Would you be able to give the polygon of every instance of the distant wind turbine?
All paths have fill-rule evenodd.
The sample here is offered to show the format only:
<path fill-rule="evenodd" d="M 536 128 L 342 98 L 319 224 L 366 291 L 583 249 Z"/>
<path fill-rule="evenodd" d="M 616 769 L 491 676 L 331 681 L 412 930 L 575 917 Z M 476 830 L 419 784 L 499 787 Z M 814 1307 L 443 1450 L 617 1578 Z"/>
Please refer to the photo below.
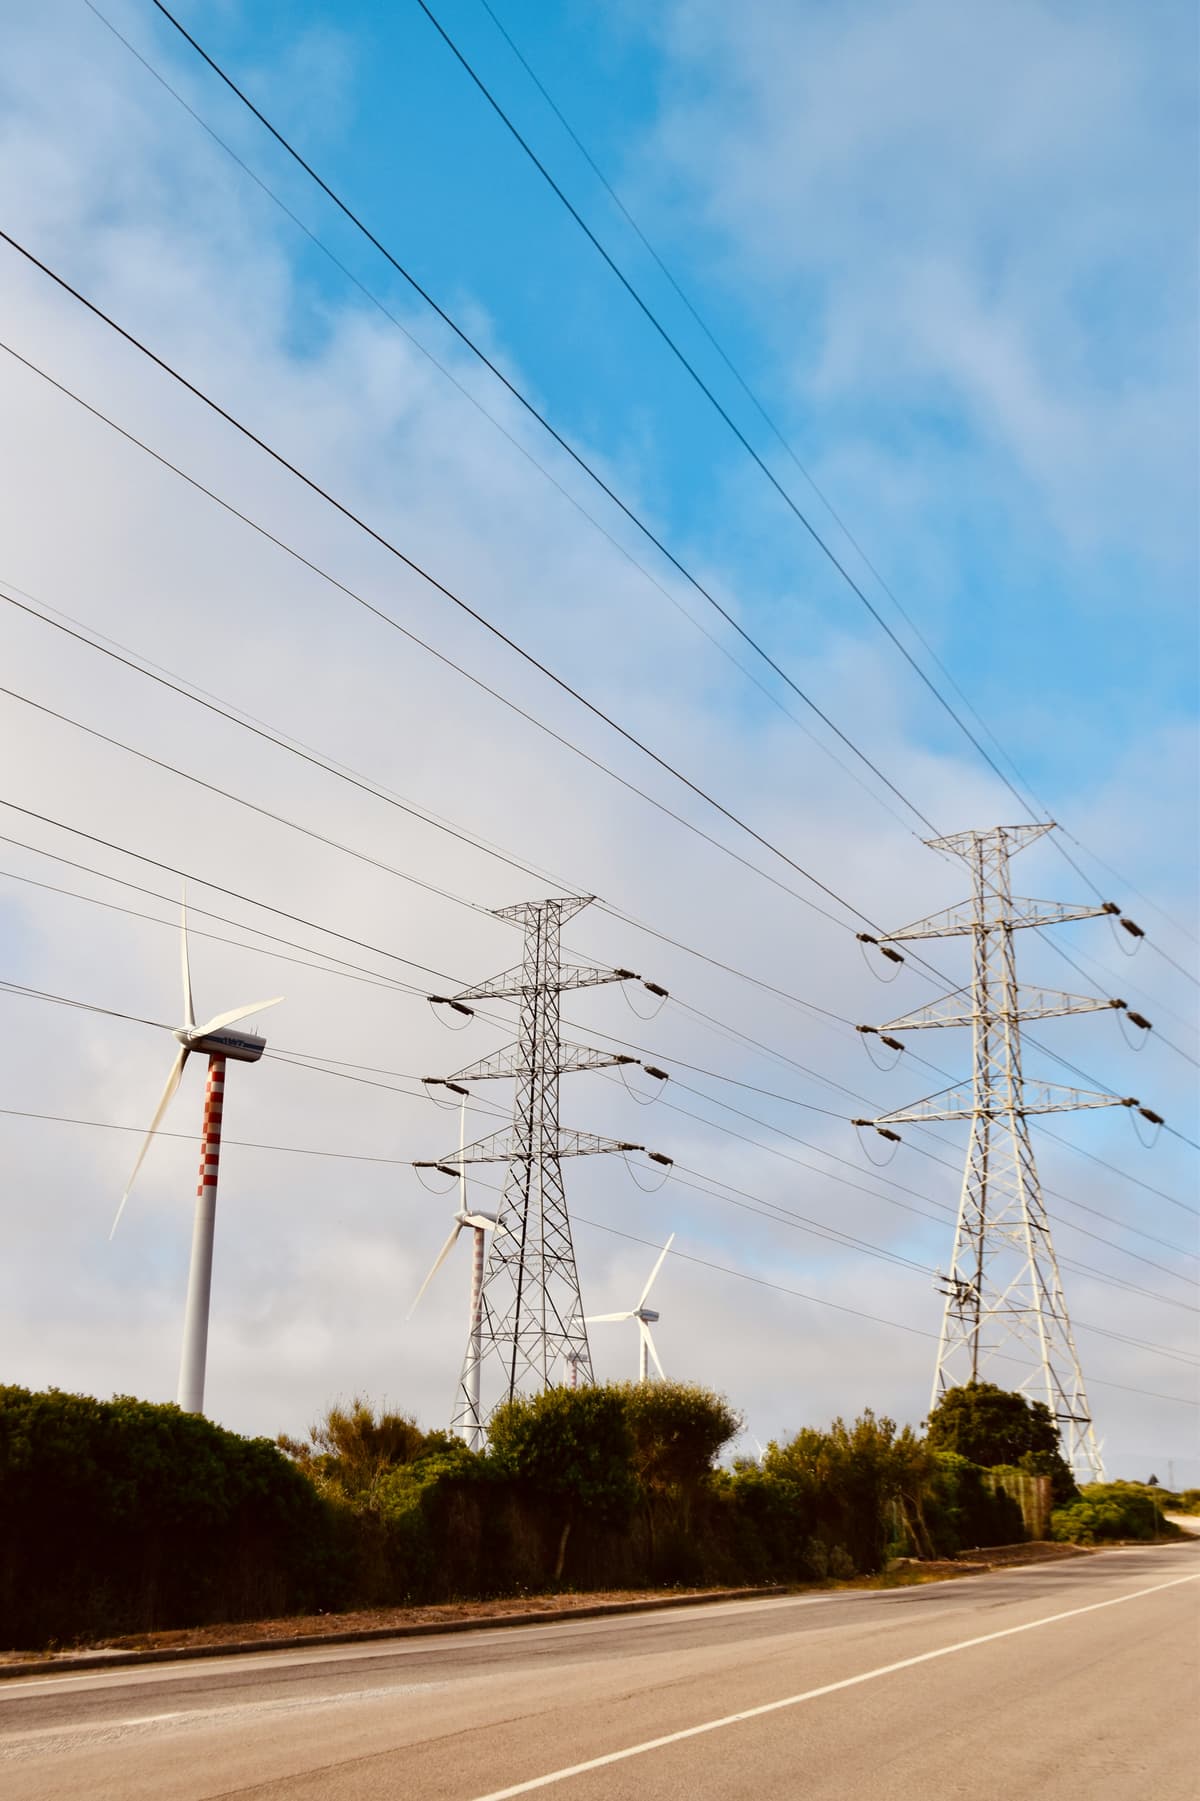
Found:
<path fill-rule="evenodd" d="M 468 1092 L 456 1084 L 446 1083 L 461 1093 L 460 1112 L 460 1158 L 457 1166 L 459 1201 L 451 1231 L 417 1293 L 409 1312 L 410 1319 L 430 1283 L 449 1256 L 463 1228 L 472 1227 L 474 1235 L 469 1317 L 469 1337 L 460 1380 L 460 1389 L 466 1402 L 466 1419 L 463 1432 L 470 1449 L 480 1450 L 483 1437 L 481 1410 L 482 1298 L 486 1235 L 497 1228 L 497 1215 L 467 1209 L 465 1145 L 465 1115 Z M 455 1411 L 461 1416 L 461 1407 Z"/>
<path fill-rule="evenodd" d="M 584 1324 L 612 1323 L 635 1319 L 638 1323 L 640 1340 L 638 1381 L 644 1384 L 649 1381 L 649 1360 L 652 1359 L 660 1377 L 665 1379 L 665 1374 L 655 1348 L 650 1330 L 651 1323 L 657 1323 L 661 1317 L 658 1311 L 648 1308 L 645 1303 L 676 1235 L 672 1233 L 661 1251 L 634 1309 L 600 1316 L 593 1316 L 585 1320 Z"/>
<path fill-rule="evenodd" d="M 173 1032 L 179 1048 L 113 1222 L 110 1238 L 115 1234 L 135 1179 L 180 1083 L 187 1060 L 196 1051 L 209 1055 L 203 1133 L 177 1400 L 184 1412 L 203 1413 L 225 1066 L 227 1059 L 254 1062 L 261 1058 L 267 1041 L 254 1033 L 229 1031 L 238 1021 L 278 1003 L 283 997 L 241 1006 L 218 1015 L 200 1027 L 196 1027 L 190 975 L 185 900 L 181 914 L 181 962 L 185 1023 Z"/>

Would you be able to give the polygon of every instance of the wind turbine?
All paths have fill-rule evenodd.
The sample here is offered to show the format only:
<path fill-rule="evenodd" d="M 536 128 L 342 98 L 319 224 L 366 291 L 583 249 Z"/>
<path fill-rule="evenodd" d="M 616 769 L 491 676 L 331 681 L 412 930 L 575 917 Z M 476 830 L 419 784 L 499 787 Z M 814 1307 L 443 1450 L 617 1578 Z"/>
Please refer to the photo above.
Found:
<path fill-rule="evenodd" d="M 459 1199 L 451 1231 L 420 1288 L 409 1311 L 410 1319 L 431 1281 L 448 1257 L 464 1228 L 471 1227 L 474 1233 L 468 1343 L 460 1378 L 461 1395 L 466 1404 L 466 1416 L 461 1428 L 469 1448 L 476 1452 L 482 1445 L 481 1393 L 482 1303 L 486 1234 L 497 1227 L 497 1216 L 467 1209 L 466 1182 L 466 1163 L 462 1156 L 465 1145 L 465 1116 L 468 1091 L 452 1083 L 445 1083 L 460 1092 L 460 1159 L 457 1167 Z M 461 1399 L 455 1415 L 462 1415 Z"/>
<path fill-rule="evenodd" d="M 189 965 L 185 900 L 181 913 L 181 963 L 185 1023 L 173 1032 L 179 1048 L 113 1222 L 110 1239 L 114 1236 L 136 1177 L 180 1083 L 189 1055 L 199 1052 L 208 1054 L 204 1123 L 177 1398 L 178 1405 L 189 1414 L 203 1412 L 225 1067 L 227 1059 L 256 1063 L 262 1056 L 267 1041 L 254 1033 L 229 1031 L 239 1020 L 278 1003 L 283 997 L 241 1006 L 218 1015 L 201 1026 L 196 1026 Z"/>
<path fill-rule="evenodd" d="M 620 1322 L 633 1319 L 637 1319 L 640 1338 L 639 1369 L 638 1381 L 644 1384 L 649 1381 L 649 1360 L 652 1359 L 660 1377 L 665 1379 L 665 1374 L 655 1348 L 650 1330 L 651 1323 L 657 1323 L 661 1317 L 658 1311 L 645 1307 L 646 1299 L 676 1236 L 672 1232 L 658 1257 L 635 1308 L 627 1311 L 592 1317 L 585 1320 L 585 1324 Z"/>

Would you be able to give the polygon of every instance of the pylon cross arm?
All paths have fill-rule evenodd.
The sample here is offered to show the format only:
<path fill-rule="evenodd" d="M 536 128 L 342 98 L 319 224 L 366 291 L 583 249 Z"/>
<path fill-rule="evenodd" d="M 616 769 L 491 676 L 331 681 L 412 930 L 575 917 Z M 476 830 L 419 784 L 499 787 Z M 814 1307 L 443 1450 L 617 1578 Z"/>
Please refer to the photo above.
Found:
<path fill-rule="evenodd" d="M 996 896 L 996 917 L 991 917 L 986 909 L 982 915 L 975 900 L 967 900 L 920 919 L 894 931 L 880 935 L 879 943 L 891 943 L 942 937 L 964 936 L 1002 924 L 1008 929 L 1034 928 L 1114 914 L 1119 911 L 1113 903 L 1089 904 L 1060 903 L 1018 898 L 1002 902 Z"/>
<path fill-rule="evenodd" d="M 526 1064 L 521 1046 L 514 1043 L 488 1055 L 456 1072 L 449 1080 L 456 1083 L 525 1076 L 532 1073 Z M 578 1044 L 564 1044 L 552 1072 L 562 1074 L 635 1064 L 638 1060 L 629 1054 L 612 1052 Z"/>
<path fill-rule="evenodd" d="M 492 910 L 493 917 L 516 924 L 528 926 L 539 914 L 544 918 L 549 918 L 558 928 L 591 904 L 597 898 L 593 895 L 576 895 L 539 902 L 524 902 Z"/>
<path fill-rule="evenodd" d="M 434 1167 L 453 1171 L 465 1165 L 484 1163 L 515 1163 L 535 1160 L 535 1153 L 512 1128 L 498 1132 L 439 1158 L 420 1163 L 416 1167 Z M 559 1129 L 554 1145 L 541 1145 L 540 1157 L 545 1160 L 559 1160 L 569 1157 L 619 1152 L 644 1151 L 642 1144 L 608 1138 L 587 1132 Z"/>
<path fill-rule="evenodd" d="M 1078 1089 L 1052 1083 L 1026 1081 L 1022 1098 L 1016 1106 L 1008 1106 L 1000 1095 L 990 1105 L 977 1099 L 972 1088 L 966 1086 L 946 1090 L 904 1107 L 879 1116 L 868 1123 L 876 1127 L 912 1123 L 997 1118 L 1118 1106 L 1133 1107 L 1138 1105 L 1137 1099 Z"/>
<path fill-rule="evenodd" d="M 1050 1018 L 1121 1007 L 1123 1003 L 1116 999 L 1075 995 L 1061 991 L 1021 985 L 1018 991 L 1018 1007 L 1009 1017 L 1020 1021 Z M 890 1032 L 931 1028 L 971 1026 L 975 1023 L 975 1013 L 968 1001 L 965 1005 L 964 990 L 960 989 L 882 1026 L 879 1031 Z"/>
<path fill-rule="evenodd" d="M 623 968 L 609 969 L 567 966 L 554 978 L 540 980 L 523 965 L 505 971 L 483 982 L 462 990 L 451 998 L 460 1004 L 478 1000 L 510 998 L 518 999 L 540 992 L 563 992 L 584 987 L 638 979 L 635 972 Z"/>

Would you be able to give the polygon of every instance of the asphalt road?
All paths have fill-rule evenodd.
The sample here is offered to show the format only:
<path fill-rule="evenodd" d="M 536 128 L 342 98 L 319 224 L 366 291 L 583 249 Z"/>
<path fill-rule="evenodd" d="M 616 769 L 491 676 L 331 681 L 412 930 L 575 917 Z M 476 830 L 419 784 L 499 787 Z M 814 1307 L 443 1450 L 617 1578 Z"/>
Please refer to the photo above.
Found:
<path fill-rule="evenodd" d="M 531 1792 L 570 1801 L 804 1797 L 804 1801 L 1035 1801 L 1196 1801 L 1200 1794 L 1200 1545 L 1127 1550 L 912 1589 L 795 1596 L 587 1622 L 19 1679 L 0 1683 L 0 1791 L 7 1801 L 150 1801 L 230 1796 L 298 1801 L 490 1801 Z"/>

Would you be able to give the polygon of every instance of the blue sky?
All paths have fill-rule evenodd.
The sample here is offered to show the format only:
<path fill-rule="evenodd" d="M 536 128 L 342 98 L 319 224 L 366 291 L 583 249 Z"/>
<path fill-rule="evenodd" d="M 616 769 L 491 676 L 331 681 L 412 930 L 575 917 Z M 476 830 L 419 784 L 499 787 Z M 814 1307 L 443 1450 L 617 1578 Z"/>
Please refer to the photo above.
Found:
<path fill-rule="evenodd" d="M 1185 11 L 1163 5 L 1146 31 L 1119 8 L 1026 8 L 981 23 L 965 41 L 948 8 L 915 7 L 908 27 L 930 91 L 896 107 L 903 68 L 880 86 L 871 78 L 872 39 L 890 38 L 871 9 L 760 9 L 725 35 L 718 10 L 511 6 L 499 15 L 800 453 L 829 476 L 830 497 L 1052 803 L 1085 790 L 1106 745 L 1191 712 L 1195 669 L 1195 366 L 1194 301 L 1195 125 Z M 871 637 L 873 628 L 641 317 L 416 7 L 184 7 L 180 12 L 450 309 L 485 306 L 491 336 L 562 428 L 635 476 L 671 542 L 724 565 L 748 620 L 789 653 L 831 629 Z M 545 107 L 477 0 L 446 0 L 442 22 L 763 453 L 778 460 L 766 432 Z M 906 236 L 931 277 L 929 304 L 947 306 L 943 354 L 889 370 L 860 342 L 826 375 L 843 293 L 887 282 Z M 781 123 L 763 62 L 773 34 L 818 85 L 822 65 L 847 80 L 805 135 L 806 86 L 795 84 L 795 116 Z M 396 291 L 395 277 L 308 192 L 303 213 L 377 290 Z M 302 193 L 283 162 L 209 80 L 190 89 L 292 193 Z M 934 745 L 953 741 L 935 707 L 917 694 L 911 724 Z M 1104 416 L 1135 420 L 1139 429 L 1102 448 L 1088 437 Z M 991 394 L 962 379 L 962 357 L 995 358 Z M 315 259 L 305 287 L 339 306 L 339 278 Z M 723 137 L 730 141 L 729 196 L 705 182 Z M 795 470 L 778 467 L 819 524 L 829 526 Z M 1040 427 L 1043 459 L 1074 455 L 1075 466 L 1050 469 L 1028 447 Z M 936 94 L 958 83 L 965 103 L 938 105 Z M 842 143 L 830 143 L 830 116 L 849 121 Z M 910 475 L 916 493 L 877 491 Z M 169 27 L 145 35 L 171 54 Z M 841 489 L 838 458 L 858 462 Z"/>
<path fill-rule="evenodd" d="M 1071 850 L 1171 957 L 1194 968 L 1195 944 L 1089 860 L 1092 851 L 1185 924 L 1196 919 L 1196 94 L 1188 22 L 1174 5 L 1140 10 L 1018 1 L 967 16 L 947 0 L 833 7 L 676 0 L 655 9 L 497 4 L 495 8 L 797 453 L 1033 786 L 1087 850 Z M 142 0 L 99 0 L 105 13 L 452 374 L 644 566 L 653 587 L 312 247 L 77 0 L 51 0 L 15 28 L 0 72 L 0 207 L 6 227 L 557 669 L 883 925 L 957 901 L 963 880 L 806 738 L 675 609 L 738 648 L 711 613 L 458 347 Z M 1010 820 L 1016 806 L 884 638 L 622 293 L 415 6 L 180 4 L 180 16 L 397 253 L 726 605 L 943 831 Z M 0 577 L 338 761 L 684 939 L 856 1020 L 880 1020 L 926 1003 L 932 984 L 911 969 L 882 991 L 842 930 L 731 863 L 406 645 L 2 357 L 6 434 Z M 693 1167 L 913 1258 L 915 1274 L 669 1189 L 651 1203 L 618 1172 L 579 1168 L 570 1191 L 581 1215 L 904 1322 L 910 1337 L 863 1336 L 838 1316 L 757 1295 L 757 1337 L 745 1331 L 744 1290 L 669 1261 L 661 1280 L 667 1366 L 728 1387 L 762 1438 L 867 1403 L 919 1419 L 938 1300 L 929 1272 L 949 1257 L 949 1226 L 905 1211 L 868 1171 L 846 1119 L 806 1111 L 831 1093 L 793 1066 L 722 1034 L 729 1025 L 882 1106 L 897 1107 L 934 1084 L 905 1070 L 875 1073 L 854 1036 L 590 913 L 576 929 L 586 954 L 645 970 L 723 1024 L 713 1031 L 681 1008 L 635 1028 L 650 1045 L 804 1104 L 745 1103 L 757 1121 L 642 1112 L 623 1093 L 583 1077 L 563 1103 L 568 1122 L 660 1144 Z M 376 1170 L 231 1151 L 222 1194 L 212 1406 L 231 1425 L 294 1430 L 333 1392 L 387 1392 L 430 1420 L 459 1353 L 457 1296 L 408 1331 L 397 1298 L 414 1291 L 445 1232 L 405 1166 L 455 1124 L 404 1100 L 267 1062 L 235 1087 L 230 1115 L 251 1142 L 319 1144 L 395 1159 Z M 177 983 L 172 878 L 146 873 L 129 848 L 472 980 L 514 955 L 501 929 L 300 841 L 41 719 L 0 708 L 18 802 L 127 848 L 86 853 L 60 826 L 5 826 L 0 974 L 159 1020 L 171 1015 Z M 0 1358 L 17 1379 L 171 1394 L 192 1148 L 164 1141 L 149 1158 L 120 1235 L 106 1235 L 134 1139 L 10 1119 Z M 538 717 L 736 848 L 733 832 L 224 430 L 8 254 L 0 262 L 2 337 Z M 17 688 L 385 860 L 493 907 L 526 897 L 509 869 L 209 721 L 17 617 L 0 619 Z M 873 578 L 760 422 L 532 88 L 477 0 L 439 0 L 438 14 L 624 268 L 906 643 L 916 645 Z M 202 941 L 193 960 L 214 1008 L 244 992 L 287 992 L 271 1041 L 406 1073 L 464 1062 L 490 1046 L 446 1037 L 421 1008 L 329 973 L 276 967 L 242 908 L 238 946 Z M 1161 1034 L 1137 1056 L 1109 1014 L 1051 1023 L 1038 1036 L 1123 1092 L 1137 1092 L 1190 1132 L 1196 988 L 1150 946 L 1132 964 L 1101 921 L 1063 930 L 1091 982 L 1141 1005 Z M 3 1080 L 28 1110 L 126 1124 L 145 1117 L 166 1070 L 146 1027 L 6 999 L 22 1031 L 6 1041 Z M 1184 1296 L 1172 1254 L 1136 1233 L 1195 1247 L 1194 1216 L 1053 1143 L 1041 1144 L 1061 1256 Z M 1188 1305 L 1161 1305 L 1071 1271 L 1078 1316 L 1171 1343 L 1174 1360 L 1090 1340 L 1084 1369 L 1098 1381 L 1183 1392 L 1194 1347 Z M 1115 1389 L 1093 1395 L 1114 1467 L 1195 1455 L 1190 1416 Z M 1135 1142 L 1123 1111 L 1060 1121 L 1064 1137 L 1167 1193 L 1195 1196 L 1194 1154 Z M 589 1308 L 623 1304 L 645 1252 L 596 1231 L 581 1248 Z M 935 1209 L 955 1202 L 961 1134 L 946 1128 L 947 1169 L 903 1150 L 887 1173 Z M 1071 898 L 1082 881 L 1049 847 L 1019 867 L 1023 892 Z M 1055 987 L 1083 982 L 1036 943 L 1021 945 L 1024 975 Z M 578 1031 L 632 1029 L 620 996 L 579 1004 Z M 160 885 L 150 920 L 107 911 L 124 879 Z M 786 1159 L 848 1156 L 866 1190 Z M 924 1048 L 951 1070 L 966 1067 L 964 1042 Z M 937 953 L 949 986 L 966 975 L 957 949 Z"/>

